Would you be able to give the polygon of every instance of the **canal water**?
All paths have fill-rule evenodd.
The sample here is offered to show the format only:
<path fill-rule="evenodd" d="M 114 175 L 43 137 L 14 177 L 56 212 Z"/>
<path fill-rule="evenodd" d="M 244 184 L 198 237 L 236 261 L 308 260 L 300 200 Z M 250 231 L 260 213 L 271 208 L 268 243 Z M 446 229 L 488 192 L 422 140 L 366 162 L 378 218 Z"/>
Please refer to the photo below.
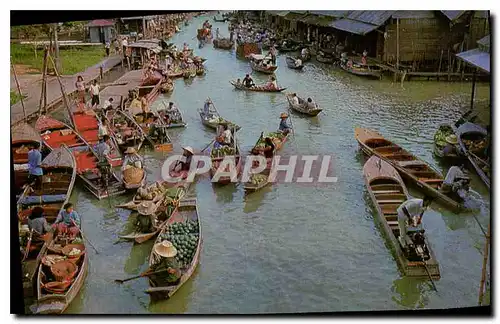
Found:
<path fill-rule="evenodd" d="M 113 280 L 137 275 L 146 269 L 152 241 L 137 246 L 129 242 L 116 243 L 118 235 L 130 230 L 129 211 L 109 207 L 130 200 L 130 195 L 98 201 L 77 185 L 71 198 L 82 217 L 85 234 L 100 251 L 97 255 L 89 246 L 90 268 L 84 287 L 66 313 L 132 314 L 151 313 L 286 313 L 464 307 L 477 305 L 484 241 L 480 226 L 487 227 L 490 201 L 488 192 L 475 177 L 472 184 L 481 208 L 478 212 L 456 215 L 436 204 L 423 217 L 424 226 L 439 263 L 442 277 L 436 284 L 438 292 L 433 291 L 428 281 L 402 277 L 395 260 L 374 220 L 373 211 L 363 180 L 362 169 L 365 158 L 359 151 L 354 136 L 354 127 L 359 126 L 375 129 L 430 163 L 445 174 L 446 168 L 432 154 L 433 135 L 439 123 L 455 121 L 465 111 L 470 99 L 471 83 L 421 82 L 392 83 L 391 78 L 380 81 L 363 79 L 317 62 L 307 63 L 303 72 L 287 69 L 284 56 L 279 56 L 277 75 L 279 84 L 300 95 L 314 98 L 325 110 L 316 118 L 290 115 L 295 133 L 281 151 L 281 155 L 304 154 L 330 154 L 337 182 L 319 187 L 294 184 L 277 184 L 245 197 L 242 185 L 214 186 L 204 177 L 198 182 L 195 189 L 203 232 L 203 244 L 200 263 L 192 278 L 170 300 L 152 304 L 144 291 L 148 286 L 146 278 L 119 285 Z M 202 16 L 195 19 L 171 40 L 180 48 L 185 41 L 206 59 L 207 74 L 188 83 L 178 78 L 173 94 L 158 98 L 155 106 L 174 101 L 180 107 L 188 124 L 187 128 L 170 131 L 175 152 L 181 152 L 181 146 L 190 145 L 199 151 L 212 140 L 214 133 L 201 125 L 197 111 L 208 96 L 222 115 L 243 127 L 237 134 L 243 152 L 251 148 L 262 131 L 274 131 L 278 126 L 280 112 L 287 110 L 284 94 L 247 93 L 234 90 L 228 82 L 251 72 L 248 62 L 237 59 L 234 52 L 213 49 L 212 44 L 197 49 L 196 30 L 207 18 L 228 37 L 227 23 L 214 23 L 211 16 Z M 148 181 L 159 180 L 163 155 L 147 152 Z M 478 101 L 489 99 L 489 85 L 479 84 L 477 91 Z M 267 76 L 254 74 L 255 83 L 266 80 Z M 411 190 L 412 194 L 421 197 L 419 192 Z"/>

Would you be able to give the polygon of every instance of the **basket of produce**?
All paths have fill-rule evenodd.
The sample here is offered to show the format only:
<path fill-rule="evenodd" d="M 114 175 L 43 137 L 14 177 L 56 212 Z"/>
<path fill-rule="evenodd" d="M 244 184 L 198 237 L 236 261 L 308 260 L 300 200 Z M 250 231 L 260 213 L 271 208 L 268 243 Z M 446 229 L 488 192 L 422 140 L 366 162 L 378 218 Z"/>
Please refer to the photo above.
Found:
<path fill-rule="evenodd" d="M 268 176 L 267 175 L 259 174 L 253 174 L 250 178 L 250 183 L 253 185 L 258 186 L 262 184 L 263 183 L 267 182 L 268 178 Z"/>
<path fill-rule="evenodd" d="M 58 294 L 62 294 L 68 289 L 72 282 L 71 280 L 68 280 L 60 282 L 59 281 L 44 283 L 46 284 L 42 284 L 42 288 L 48 292 L 51 293 Z"/>
<path fill-rule="evenodd" d="M 235 155 L 236 153 L 236 149 L 233 147 L 227 146 L 223 146 L 219 148 L 214 148 L 211 152 L 211 157 L 214 158 L 219 158 L 221 157 Z"/>
<path fill-rule="evenodd" d="M 64 256 L 52 254 L 48 254 L 41 258 L 42 265 L 43 264 L 49 267 L 50 267 L 56 263 L 66 260 L 67 258 Z"/>
<path fill-rule="evenodd" d="M 18 154 L 27 154 L 29 152 L 29 148 L 26 146 L 23 145 L 15 151 Z"/>
<path fill-rule="evenodd" d="M 61 244 L 57 244 L 53 243 L 54 244 L 51 244 L 46 248 L 50 251 L 57 254 L 62 254 L 62 252 L 63 246 Z"/>
<path fill-rule="evenodd" d="M 199 225 L 197 221 L 190 220 L 184 223 L 173 223 L 167 226 L 161 238 L 170 241 L 178 251 L 175 257 L 176 261 L 180 263 L 184 267 L 189 266 L 197 249 L 199 237 Z"/>
<path fill-rule="evenodd" d="M 126 183 L 132 184 L 136 184 L 141 182 L 143 178 L 144 174 L 144 170 L 143 169 L 130 166 L 123 171 L 123 178 Z"/>
<path fill-rule="evenodd" d="M 52 273 L 56 279 L 56 281 L 61 281 L 70 280 L 74 278 L 78 270 L 78 266 L 74 263 L 68 260 L 64 260 L 53 264 L 50 268 Z"/>
<path fill-rule="evenodd" d="M 85 246 L 82 244 L 68 244 L 62 249 L 62 253 L 66 256 L 71 259 L 79 258 L 81 255 L 85 253 Z"/>

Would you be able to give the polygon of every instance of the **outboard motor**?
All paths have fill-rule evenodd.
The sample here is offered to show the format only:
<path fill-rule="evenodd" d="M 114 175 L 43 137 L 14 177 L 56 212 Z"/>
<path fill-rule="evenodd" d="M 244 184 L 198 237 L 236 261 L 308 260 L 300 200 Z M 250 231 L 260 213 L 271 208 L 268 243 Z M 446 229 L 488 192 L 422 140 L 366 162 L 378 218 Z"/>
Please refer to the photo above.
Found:
<path fill-rule="evenodd" d="M 429 252 L 426 246 L 424 232 L 425 234 L 425 230 L 419 230 L 415 231 L 411 231 L 407 234 L 412 242 L 409 246 L 406 247 L 407 257 L 410 261 L 422 261 L 422 260 L 426 261 L 430 259 Z"/>

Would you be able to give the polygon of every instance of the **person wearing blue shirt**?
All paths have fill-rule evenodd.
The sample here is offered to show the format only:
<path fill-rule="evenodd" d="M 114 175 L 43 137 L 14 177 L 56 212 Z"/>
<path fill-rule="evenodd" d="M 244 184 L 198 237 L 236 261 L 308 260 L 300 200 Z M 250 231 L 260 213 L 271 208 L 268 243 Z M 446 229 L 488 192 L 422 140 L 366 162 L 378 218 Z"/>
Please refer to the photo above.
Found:
<path fill-rule="evenodd" d="M 291 127 L 287 124 L 286 119 L 287 121 L 288 115 L 285 113 L 281 113 L 280 117 L 281 119 L 279 126 L 279 131 L 286 135 L 287 134 L 291 131 Z"/>
<path fill-rule="evenodd" d="M 73 210 L 73 206 L 71 203 L 67 203 L 60 212 L 57 217 L 53 225 L 52 224 L 53 228 L 57 229 L 58 234 L 67 233 L 74 239 L 79 232 L 79 228 L 81 224 L 81 219 L 77 212 Z"/>
<path fill-rule="evenodd" d="M 28 153 L 29 177 L 29 183 L 34 186 L 35 190 L 41 188 L 43 172 L 41 165 L 42 156 L 40 150 L 40 143 L 34 143 L 31 149 Z"/>

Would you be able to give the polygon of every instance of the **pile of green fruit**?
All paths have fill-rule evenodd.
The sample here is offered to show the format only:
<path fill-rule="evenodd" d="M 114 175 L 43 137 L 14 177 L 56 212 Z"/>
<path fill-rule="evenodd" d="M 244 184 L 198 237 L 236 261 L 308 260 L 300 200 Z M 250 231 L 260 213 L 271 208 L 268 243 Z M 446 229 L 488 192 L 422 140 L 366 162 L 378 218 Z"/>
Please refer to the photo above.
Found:
<path fill-rule="evenodd" d="M 453 131 L 451 127 L 440 127 L 437 131 L 434 136 L 434 141 L 437 146 L 442 147 L 447 146 L 446 137 L 453 134 Z"/>
<path fill-rule="evenodd" d="M 171 242 L 177 250 L 177 254 L 175 258 L 181 265 L 181 267 L 188 267 L 192 261 L 198 245 L 199 235 L 199 225 L 197 221 L 190 220 L 184 223 L 175 223 L 168 225 L 161 237 L 163 239 Z"/>
<path fill-rule="evenodd" d="M 211 152 L 211 156 L 212 158 L 216 158 L 226 156 L 236 155 L 236 149 L 233 147 L 227 146 L 223 146 L 219 148 L 214 148 Z"/>
<path fill-rule="evenodd" d="M 255 147 L 256 148 L 264 148 L 265 146 L 265 138 L 268 137 L 272 139 L 273 143 L 275 143 L 278 141 L 282 141 L 285 136 L 283 133 L 279 132 L 271 132 L 261 137 L 257 143 Z"/>
<path fill-rule="evenodd" d="M 250 183 L 254 185 L 259 185 L 265 182 L 267 182 L 268 177 L 267 175 L 259 174 L 253 174 L 250 178 Z"/>

